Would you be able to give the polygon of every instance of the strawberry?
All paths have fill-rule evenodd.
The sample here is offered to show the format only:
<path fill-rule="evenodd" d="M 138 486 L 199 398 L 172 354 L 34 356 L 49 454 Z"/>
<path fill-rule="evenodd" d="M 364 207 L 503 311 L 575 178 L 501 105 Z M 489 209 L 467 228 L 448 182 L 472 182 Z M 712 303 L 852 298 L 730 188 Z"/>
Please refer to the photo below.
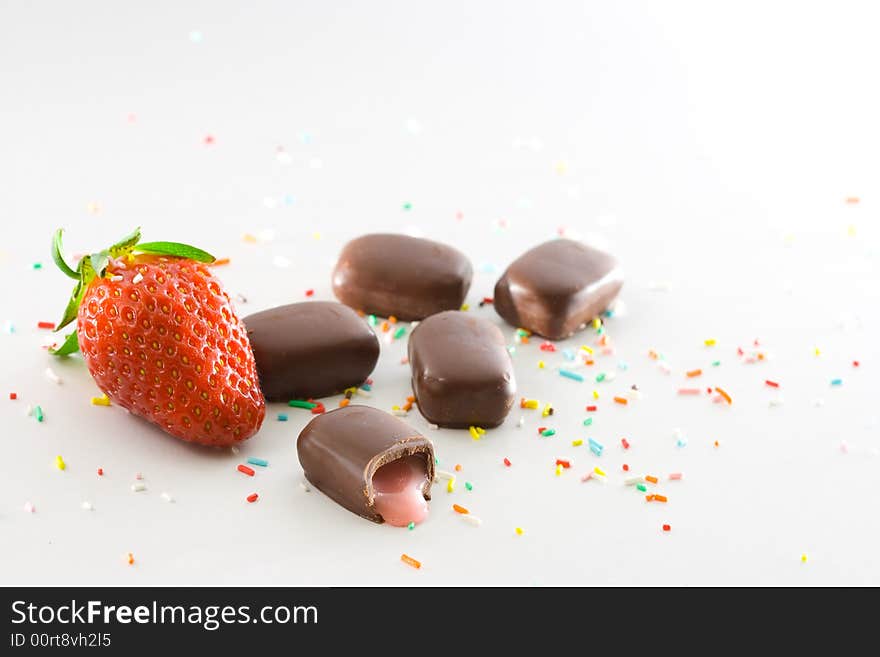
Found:
<path fill-rule="evenodd" d="M 214 261 L 213 256 L 195 247 L 171 242 L 140 243 L 140 229 L 106 250 L 81 258 L 75 271 L 63 260 L 60 228 L 53 239 L 53 259 L 63 272 L 78 281 L 57 331 L 76 320 L 76 328 L 52 354 L 63 357 L 79 350 L 96 384 L 113 402 L 146 419 L 179 439 L 204 445 L 225 446 L 245 440 L 257 432 L 265 416 L 265 402 L 259 386 L 254 357 L 245 330 L 226 293 L 206 265 Z"/>

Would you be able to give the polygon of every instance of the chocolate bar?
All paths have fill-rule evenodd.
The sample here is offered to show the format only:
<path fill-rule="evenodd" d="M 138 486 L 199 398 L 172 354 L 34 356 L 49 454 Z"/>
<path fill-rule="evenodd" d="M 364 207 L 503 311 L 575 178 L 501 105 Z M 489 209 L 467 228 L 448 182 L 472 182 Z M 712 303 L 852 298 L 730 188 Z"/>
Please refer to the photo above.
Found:
<path fill-rule="evenodd" d="M 374 369 L 379 355 L 379 344 L 375 333 L 351 308 L 335 302 L 313 301 L 281 306 L 253 314 L 243 319 L 254 355 L 262 391 L 267 401 L 287 401 L 293 399 L 319 398 L 341 392 L 348 387 L 361 385 Z"/>
<path fill-rule="evenodd" d="M 430 441 L 399 419 L 385 412 L 366 406 L 350 405 L 315 417 L 301 432 L 297 441 L 298 456 L 307 480 L 344 508 L 372 521 L 400 526 L 423 520 L 427 514 L 435 465 L 433 445 Z"/>
<path fill-rule="evenodd" d="M 467 428 L 471 426 L 490 428 L 501 424 L 509 412 L 515 398 L 516 386 L 512 362 L 501 331 L 492 323 L 469 312 L 448 311 L 433 315 L 420 323 L 409 337 L 408 352 L 412 375 L 412 387 L 420 412 L 428 421 L 443 427 L 456 428 Z"/>
<path fill-rule="evenodd" d="M 496 284 L 494 294 L 494 306 L 499 315 L 515 327 L 523 328 L 553 340 L 568 338 L 605 311 L 617 295 L 623 284 L 622 273 L 615 258 L 605 252 L 570 239 L 556 239 L 537 246 L 523 254 L 509 266 Z"/>
<path fill-rule="evenodd" d="M 343 248 L 335 268 L 332 279 L 334 293 L 341 302 L 357 310 L 385 317 L 393 316 L 406 321 L 419 320 L 441 311 L 460 308 L 469 289 L 473 273 L 471 263 L 465 255 L 450 246 L 429 240 L 397 234 L 370 234 L 352 240 Z"/>

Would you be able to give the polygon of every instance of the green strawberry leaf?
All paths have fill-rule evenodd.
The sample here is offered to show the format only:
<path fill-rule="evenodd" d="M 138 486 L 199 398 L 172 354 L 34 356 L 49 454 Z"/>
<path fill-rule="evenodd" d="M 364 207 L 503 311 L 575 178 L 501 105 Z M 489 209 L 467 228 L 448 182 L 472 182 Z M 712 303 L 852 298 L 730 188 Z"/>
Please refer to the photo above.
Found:
<path fill-rule="evenodd" d="M 66 336 L 64 343 L 59 347 L 55 349 L 50 349 L 49 351 L 52 355 L 59 356 L 67 356 L 79 351 L 77 333 L 75 330 Z"/>
<path fill-rule="evenodd" d="M 90 263 L 94 271 L 97 276 L 103 276 L 109 263 L 110 255 L 107 249 L 99 252 L 92 254 L 90 258 Z"/>
<path fill-rule="evenodd" d="M 135 230 L 118 242 L 109 247 L 108 251 L 111 257 L 115 258 L 130 253 L 141 237 L 141 230 L 139 226 Z"/>
<path fill-rule="evenodd" d="M 185 244 L 173 242 L 160 241 L 137 244 L 133 249 L 141 252 L 185 258 L 200 262 L 209 263 L 215 262 L 216 258 L 210 254 L 196 247 Z"/>
<path fill-rule="evenodd" d="M 85 287 L 81 279 L 75 287 L 60 322 L 56 325 L 55 332 L 59 331 L 70 323 L 76 319 L 78 308 L 84 295 Z"/>
<path fill-rule="evenodd" d="M 55 263 L 62 272 L 69 277 L 75 279 L 79 279 L 80 278 L 79 274 L 68 265 L 64 259 L 62 243 L 62 235 L 63 229 L 59 228 L 56 231 L 53 237 L 51 253 Z"/>

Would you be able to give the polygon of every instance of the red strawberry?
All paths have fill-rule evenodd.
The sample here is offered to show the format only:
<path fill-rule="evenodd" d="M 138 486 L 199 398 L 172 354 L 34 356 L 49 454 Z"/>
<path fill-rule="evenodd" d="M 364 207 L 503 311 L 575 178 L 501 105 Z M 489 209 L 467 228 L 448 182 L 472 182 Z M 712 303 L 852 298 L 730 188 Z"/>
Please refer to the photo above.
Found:
<path fill-rule="evenodd" d="M 265 402 L 259 386 L 255 363 L 246 332 L 227 295 L 206 264 L 214 261 L 213 256 L 188 245 L 166 242 L 139 243 L 140 230 L 106 250 L 83 258 L 74 272 L 61 256 L 61 231 L 56 231 L 52 256 L 64 273 L 79 280 L 58 330 L 75 319 L 78 327 L 53 354 L 65 356 L 79 349 L 97 386 L 115 403 L 152 422 L 180 439 L 205 445 L 226 446 L 247 439 L 258 431 L 265 414 Z"/>

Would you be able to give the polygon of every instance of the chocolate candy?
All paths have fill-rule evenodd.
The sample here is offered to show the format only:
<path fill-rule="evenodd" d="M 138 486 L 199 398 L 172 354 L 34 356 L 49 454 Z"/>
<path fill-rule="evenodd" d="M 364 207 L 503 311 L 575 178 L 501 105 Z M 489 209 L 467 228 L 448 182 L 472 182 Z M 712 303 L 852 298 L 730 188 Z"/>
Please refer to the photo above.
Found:
<path fill-rule="evenodd" d="M 281 306 L 248 316 L 243 319 L 254 355 L 262 391 L 267 401 L 287 401 L 293 399 L 318 398 L 341 392 L 348 387 L 359 385 L 369 376 L 376 364 L 379 353 L 378 339 L 372 329 L 350 308 L 335 302 L 312 301 Z"/>
<path fill-rule="evenodd" d="M 616 259 L 609 254 L 576 241 L 565 239 L 557 239 L 540 245 L 526 252 L 510 265 L 496 284 L 494 294 L 494 306 L 499 315 L 514 326 L 524 328 L 553 340 L 567 338 L 605 310 L 617 295 L 623 283 Z"/>
<path fill-rule="evenodd" d="M 497 426 L 503 422 L 513 404 L 516 388 L 513 366 L 501 331 L 491 322 L 467 312 L 449 311 L 431 316 L 420 323 L 409 337 L 408 352 L 412 373 L 412 386 L 419 410 L 427 420 L 442 427 L 463 428 L 474 426 L 488 428 Z"/>
<path fill-rule="evenodd" d="M 396 234 L 370 234 L 352 240 L 343 248 L 333 274 L 333 292 L 341 302 L 363 312 L 385 317 L 394 316 L 403 320 L 419 320 L 441 311 L 460 308 L 471 284 L 472 267 L 466 256 L 452 247 L 433 241 Z"/>
<path fill-rule="evenodd" d="M 301 432 L 297 441 L 298 456 L 306 477 L 313 485 L 346 509 L 375 522 L 405 525 L 411 520 L 417 522 L 427 513 L 426 500 L 430 500 L 430 487 L 434 477 L 434 454 L 432 442 L 394 416 L 370 407 L 351 405 L 315 417 Z M 410 498 L 393 499 L 395 495 L 412 493 L 414 481 L 418 484 L 415 501 Z M 385 505 L 391 517 L 385 518 L 380 511 L 382 501 L 391 502 Z M 381 500 L 382 495 L 391 495 L 391 500 Z M 411 508 L 415 518 L 405 515 Z M 423 508 L 416 508 L 419 502 Z"/>

